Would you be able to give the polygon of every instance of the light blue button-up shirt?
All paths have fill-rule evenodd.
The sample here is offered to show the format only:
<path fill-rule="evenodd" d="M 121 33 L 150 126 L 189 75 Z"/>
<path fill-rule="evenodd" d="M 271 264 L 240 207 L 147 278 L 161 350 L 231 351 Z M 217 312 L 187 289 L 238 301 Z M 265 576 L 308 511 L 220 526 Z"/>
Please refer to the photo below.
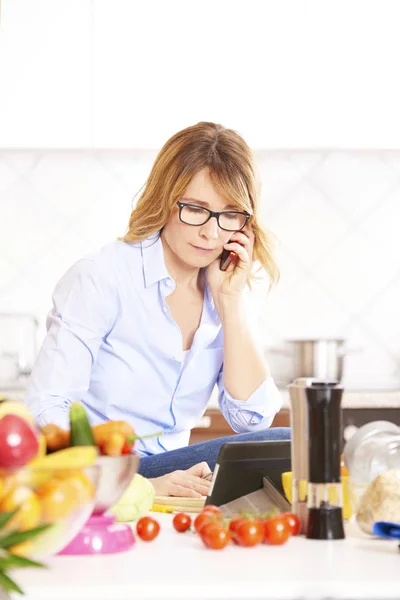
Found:
<path fill-rule="evenodd" d="M 281 396 L 271 376 L 266 379 L 246 402 L 232 398 L 223 385 L 223 331 L 208 285 L 205 294 L 201 322 L 187 356 L 183 353 L 181 332 L 171 315 L 165 299 L 176 287 L 165 266 L 161 239 L 156 235 L 143 242 L 132 244 L 116 241 L 105 246 L 102 250 L 79 261 L 69 269 L 56 286 L 53 297 L 53 307 L 47 318 L 47 333 L 28 383 L 26 402 L 40 426 L 52 422 L 68 429 L 69 404 L 74 401 L 81 401 L 87 410 L 91 423 L 95 424 L 109 420 L 125 420 L 133 426 L 138 435 L 162 432 L 159 436 L 137 442 L 135 448 L 142 455 L 155 454 L 187 445 L 191 430 L 199 421 L 205 410 L 214 386 L 218 384 L 218 402 L 223 415 L 237 433 L 267 428 L 282 405 Z"/>

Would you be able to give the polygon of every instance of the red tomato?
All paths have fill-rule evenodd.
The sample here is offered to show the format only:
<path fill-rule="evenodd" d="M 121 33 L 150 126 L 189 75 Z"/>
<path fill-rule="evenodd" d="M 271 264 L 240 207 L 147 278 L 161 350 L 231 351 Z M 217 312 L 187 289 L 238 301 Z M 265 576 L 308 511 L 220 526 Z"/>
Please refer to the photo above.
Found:
<path fill-rule="evenodd" d="M 229 530 L 231 534 L 235 534 L 239 525 L 248 520 L 246 517 L 237 516 L 232 519 L 229 524 Z"/>
<path fill-rule="evenodd" d="M 22 467 L 37 456 L 39 448 L 38 436 L 32 426 L 20 416 L 13 414 L 7 414 L 0 419 L 0 467 L 8 469 Z"/>
<path fill-rule="evenodd" d="M 290 527 L 291 533 L 292 536 L 296 536 L 300 533 L 301 525 L 301 520 L 296 514 L 288 512 L 289 513 L 282 513 L 280 516 L 286 519 Z"/>
<path fill-rule="evenodd" d="M 229 531 L 231 535 L 232 539 L 235 544 L 239 544 L 239 539 L 237 535 L 237 530 L 240 525 L 245 522 L 248 521 L 248 517 L 237 516 L 230 521 L 229 526 Z"/>
<path fill-rule="evenodd" d="M 209 512 L 215 514 L 222 514 L 222 512 L 220 508 L 214 505 L 205 505 L 201 512 Z"/>
<path fill-rule="evenodd" d="M 158 535 L 160 530 L 160 525 L 156 520 L 151 517 L 143 517 L 138 520 L 136 527 L 137 533 L 140 538 L 144 541 L 151 541 L 155 539 Z"/>
<path fill-rule="evenodd" d="M 217 523 L 209 523 L 204 526 L 201 532 L 201 537 L 203 542 L 208 548 L 213 549 L 222 549 L 229 543 L 231 538 L 230 534 L 228 530 Z"/>
<path fill-rule="evenodd" d="M 242 546 L 251 547 L 261 543 L 264 538 L 264 525 L 262 522 L 255 519 L 247 519 L 240 522 L 236 526 L 236 530 L 234 535 L 236 536 L 238 544 Z"/>
<path fill-rule="evenodd" d="M 176 531 L 179 532 L 184 532 L 188 530 L 190 528 L 191 524 L 191 517 L 185 513 L 179 513 L 174 516 L 173 521 L 173 525 Z"/>
<path fill-rule="evenodd" d="M 279 515 L 264 522 L 264 542 L 271 545 L 280 545 L 285 543 L 289 538 L 291 534 L 290 531 L 291 531 L 290 526 L 288 522 L 285 518 Z"/>
<path fill-rule="evenodd" d="M 215 513 L 211 512 L 202 512 L 197 515 L 194 521 L 194 525 L 195 531 L 199 534 L 201 533 L 202 529 L 206 524 L 213 523 L 220 524 L 221 526 L 223 520 L 222 513 L 220 514 Z"/>

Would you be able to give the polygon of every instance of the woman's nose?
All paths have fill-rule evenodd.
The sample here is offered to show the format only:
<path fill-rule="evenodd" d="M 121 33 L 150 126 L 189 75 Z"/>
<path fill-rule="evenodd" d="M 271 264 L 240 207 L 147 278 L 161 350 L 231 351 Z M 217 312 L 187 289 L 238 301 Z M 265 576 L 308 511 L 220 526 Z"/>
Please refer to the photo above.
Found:
<path fill-rule="evenodd" d="M 218 236 L 219 230 L 218 232 L 219 228 L 216 217 L 211 217 L 201 228 L 200 234 L 207 238 L 208 239 L 216 239 Z"/>

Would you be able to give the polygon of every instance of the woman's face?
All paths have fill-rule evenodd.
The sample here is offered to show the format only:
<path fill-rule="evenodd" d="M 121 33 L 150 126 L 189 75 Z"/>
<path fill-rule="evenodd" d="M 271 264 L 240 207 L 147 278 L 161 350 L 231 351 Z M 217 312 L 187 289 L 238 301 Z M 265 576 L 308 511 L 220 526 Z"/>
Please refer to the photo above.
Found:
<path fill-rule="evenodd" d="M 177 205 L 162 232 L 163 238 L 173 252 L 184 262 L 193 267 L 200 268 L 208 266 L 221 254 L 223 247 L 235 233 L 223 230 L 219 227 L 216 219 L 212 218 L 203 225 L 198 226 L 188 225 L 179 220 L 179 209 Z M 240 210 L 234 204 L 230 204 L 217 193 L 213 185 L 207 169 L 203 169 L 193 177 L 180 200 L 184 202 L 207 208 L 216 212 L 227 210 Z"/>

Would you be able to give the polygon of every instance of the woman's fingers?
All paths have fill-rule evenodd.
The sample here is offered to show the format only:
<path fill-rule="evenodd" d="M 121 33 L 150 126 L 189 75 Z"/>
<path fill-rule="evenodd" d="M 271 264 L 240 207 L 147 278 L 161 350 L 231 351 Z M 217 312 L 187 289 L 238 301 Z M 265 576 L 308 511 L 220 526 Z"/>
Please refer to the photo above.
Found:
<path fill-rule="evenodd" d="M 187 470 L 178 470 L 151 480 L 157 495 L 165 495 L 183 497 L 202 497 L 207 495 L 211 484 L 211 482 L 203 478 L 211 473 L 206 461 L 193 466 Z"/>
<path fill-rule="evenodd" d="M 188 472 L 198 476 L 201 477 L 205 477 L 211 473 L 211 471 L 207 463 L 208 462 L 203 461 L 203 462 L 197 464 L 188 469 Z"/>
<path fill-rule="evenodd" d="M 178 484 L 203 496 L 207 495 L 209 488 L 211 484 L 209 481 L 196 476 L 188 472 L 178 472 L 180 471 L 174 473 L 173 483 Z"/>
<path fill-rule="evenodd" d="M 203 496 L 197 492 L 193 490 L 178 484 L 171 484 L 170 490 L 168 495 L 176 497 L 185 497 L 200 498 Z"/>

